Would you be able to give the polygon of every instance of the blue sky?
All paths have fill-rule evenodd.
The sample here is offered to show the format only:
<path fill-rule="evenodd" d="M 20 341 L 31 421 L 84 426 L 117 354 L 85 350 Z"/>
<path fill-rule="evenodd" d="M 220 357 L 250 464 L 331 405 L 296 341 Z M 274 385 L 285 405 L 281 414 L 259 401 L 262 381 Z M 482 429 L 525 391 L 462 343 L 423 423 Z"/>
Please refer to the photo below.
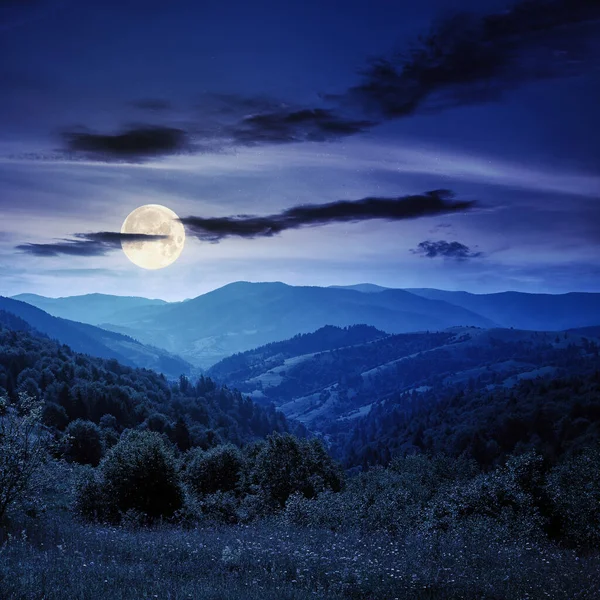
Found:
<path fill-rule="evenodd" d="M 557 39 L 552 30 L 543 40 L 523 34 L 518 62 L 551 69 L 565 54 L 579 68 L 542 77 L 516 76 L 505 71 L 490 82 L 500 93 L 478 100 L 481 81 L 453 82 L 412 110 L 391 116 L 362 97 L 357 111 L 356 93 L 371 59 L 401 53 L 454 9 L 502 15 L 505 3 L 428 0 L 417 2 L 366 1 L 340 2 L 194 2 L 33 0 L 21 2 L 2 1 L 0 13 L 0 87 L 0 294 L 31 292 L 54 296 L 96 292 L 183 299 L 239 279 L 321 285 L 369 282 L 398 287 L 434 287 L 482 292 L 510 289 L 541 292 L 600 291 L 599 139 L 597 46 L 572 44 L 589 36 L 595 21 L 582 19 L 571 36 Z M 131 264 L 120 250 L 101 255 L 37 256 L 15 248 L 24 244 L 45 244 L 81 233 L 118 231 L 128 212 L 145 203 L 163 203 L 181 216 L 201 218 L 276 215 L 294 207 L 368 198 L 399 198 L 441 188 L 453 190 L 457 199 L 477 202 L 472 209 L 400 220 L 375 219 L 301 227 L 268 237 L 228 237 L 211 244 L 189 233 L 184 251 L 177 263 L 159 271 L 144 271 Z M 154 153 L 115 153 L 115 136 L 149 128 L 175 137 Z M 464 256 L 442 251 L 431 256 L 418 251 L 420 242 L 457 242 L 469 250 Z M 307 115 L 311 122 L 283 141 L 280 127 Z"/>

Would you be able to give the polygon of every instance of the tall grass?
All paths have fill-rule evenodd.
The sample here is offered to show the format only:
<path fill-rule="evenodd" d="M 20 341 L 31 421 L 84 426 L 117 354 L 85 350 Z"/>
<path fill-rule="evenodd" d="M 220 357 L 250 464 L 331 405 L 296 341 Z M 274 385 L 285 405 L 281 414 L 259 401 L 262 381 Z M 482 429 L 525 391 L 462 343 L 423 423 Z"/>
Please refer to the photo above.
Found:
<path fill-rule="evenodd" d="M 205 526 L 189 530 L 168 526 L 145 529 L 115 528 L 80 524 L 67 517 L 51 516 L 42 523 L 27 522 L 6 534 L 0 552 L 0 597 L 4 600 L 94 600 L 106 598 L 117 600 L 165 599 L 174 600 L 301 600 L 312 598 L 371 600 L 468 599 L 542 599 L 563 600 L 600 598 L 600 558 L 596 555 L 583 557 L 544 542 L 533 543 L 504 539 L 483 526 L 433 536 L 419 535 L 400 539 L 381 534 L 366 536 L 354 531 L 336 532 L 289 526 L 278 520 L 264 521 L 246 526 Z"/>

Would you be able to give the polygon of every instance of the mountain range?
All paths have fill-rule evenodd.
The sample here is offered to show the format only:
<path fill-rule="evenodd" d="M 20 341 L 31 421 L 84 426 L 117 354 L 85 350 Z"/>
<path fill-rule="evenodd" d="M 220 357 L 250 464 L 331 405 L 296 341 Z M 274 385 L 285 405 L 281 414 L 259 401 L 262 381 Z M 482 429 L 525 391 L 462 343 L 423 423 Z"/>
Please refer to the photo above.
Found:
<path fill-rule="evenodd" d="M 600 324 L 600 293 L 571 293 L 558 295 L 509 292 L 494 294 L 476 294 L 430 289 L 391 289 L 371 284 L 325 287 L 293 286 L 278 282 L 264 283 L 236 282 L 185 301 L 173 302 L 96 294 L 58 298 L 25 294 L 15 297 L 59 317 L 67 317 L 134 338 L 143 344 L 163 349 L 182 358 L 197 367 L 208 368 L 229 355 L 290 338 L 294 335 L 313 332 L 326 325 L 344 327 L 365 323 L 389 334 L 423 331 L 438 331 L 455 326 L 498 327 L 553 331 Z"/>

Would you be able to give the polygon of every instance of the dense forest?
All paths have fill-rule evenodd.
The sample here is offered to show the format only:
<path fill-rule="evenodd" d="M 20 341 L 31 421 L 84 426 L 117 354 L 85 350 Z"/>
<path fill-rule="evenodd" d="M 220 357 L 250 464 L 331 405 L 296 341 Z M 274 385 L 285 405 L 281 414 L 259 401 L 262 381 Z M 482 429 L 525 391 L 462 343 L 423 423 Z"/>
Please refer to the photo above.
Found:
<path fill-rule="evenodd" d="M 227 441 L 239 445 L 274 432 L 285 432 L 291 430 L 283 414 L 267 406 L 260 407 L 238 392 L 215 384 L 211 379 L 202 377 L 194 382 L 182 375 L 175 384 L 153 371 L 125 366 L 113 359 L 101 359 L 73 352 L 70 348 L 40 334 L 19 318 L 6 312 L 0 312 L 0 395 L 5 394 L 13 402 L 21 392 L 43 401 L 43 419 L 45 424 L 57 433 L 63 432 L 76 420 L 88 422 L 119 435 L 124 429 L 139 428 L 164 433 L 183 450 L 193 446 L 210 447 Z M 303 430 L 294 425 L 296 432 L 303 436 Z"/>
<path fill-rule="evenodd" d="M 365 325 L 355 325 L 343 328 L 331 326 L 323 327 L 312 333 L 298 334 L 290 339 L 279 342 L 273 342 L 252 350 L 235 354 L 220 361 L 208 370 L 209 374 L 238 384 L 258 374 L 275 367 L 283 365 L 286 359 L 292 357 L 323 352 L 343 347 L 368 343 L 388 336 L 388 334 L 378 330 L 374 327 Z"/>
<path fill-rule="evenodd" d="M 578 364 L 585 373 L 547 379 L 525 380 L 513 387 L 481 391 L 467 388 L 441 388 L 418 392 L 400 394 L 374 406 L 368 415 L 356 421 L 350 431 L 344 426 L 330 428 L 329 435 L 334 441 L 332 451 L 349 467 L 360 465 L 387 464 L 392 456 L 415 452 L 431 454 L 443 453 L 447 455 L 473 458 L 484 468 L 501 463 L 511 453 L 535 450 L 554 463 L 559 457 L 600 441 L 600 371 L 598 361 L 588 361 Z"/>

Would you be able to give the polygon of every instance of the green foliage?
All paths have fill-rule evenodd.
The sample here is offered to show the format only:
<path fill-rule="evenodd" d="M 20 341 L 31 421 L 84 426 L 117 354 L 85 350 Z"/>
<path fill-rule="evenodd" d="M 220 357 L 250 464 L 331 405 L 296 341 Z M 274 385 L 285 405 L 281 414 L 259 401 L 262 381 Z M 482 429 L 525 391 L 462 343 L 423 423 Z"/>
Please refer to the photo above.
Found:
<path fill-rule="evenodd" d="M 361 344 L 389 336 L 385 333 L 378 330 L 374 327 L 365 325 L 357 325 L 345 327 L 337 327 L 328 325 L 319 329 L 313 333 L 299 334 L 288 340 L 270 343 L 255 349 L 233 355 L 222 360 L 209 369 L 210 375 L 237 385 L 244 381 L 272 368 L 282 365 L 286 358 L 313 353 L 318 353 L 334 349 Z"/>
<path fill-rule="evenodd" d="M 148 522 L 163 518 L 170 518 L 183 504 L 183 492 L 179 479 L 176 460 L 171 446 L 157 433 L 131 431 L 121 437 L 120 441 L 108 453 L 100 465 L 98 475 L 89 476 L 79 488 L 77 504 L 81 515 L 87 517 L 98 515 L 99 519 L 118 520 L 129 511 L 135 511 L 142 514 Z"/>
<path fill-rule="evenodd" d="M 54 402 L 47 402 L 43 408 L 42 419 L 44 424 L 51 428 L 61 431 L 65 429 L 69 422 L 69 418 L 63 406 L 60 405 Z"/>
<path fill-rule="evenodd" d="M 343 484 L 343 475 L 336 463 L 329 457 L 322 443 L 318 439 L 305 440 L 289 435 L 274 434 L 269 436 L 255 458 L 252 478 L 265 492 L 267 496 L 275 505 L 284 506 L 289 496 L 295 492 L 300 492 L 303 496 L 310 498 L 327 489 L 339 491 Z"/>
<path fill-rule="evenodd" d="M 10 507 L 25 501 L 33 478 L 44 462 L 47 456 L 47 439 L 41 427 L 42 406 L 40 402 L 24 394 L 20 394 L 16 403 L 9 403 L 6 397 L 0 397 L 0 523 Z"/>
<path fill-rule="evenodd" d="M 600 449 L 596 447 L 587 449 L 575 456 L 567 459 L 553 469 L 548 477 L 546 488 L 552 507 L 552 514 L 558 525 L 560 538 L 574 546 L 581 547 L 596 548 L 600 547 Z"/>
<path fill-rule="evenodd" d="M 191 450 L 186 457 L 184 479 L 197 495 L 202 496 L 219 492 L 231 492 L 236 490 L 241 483 L 244 475 L 245 461 L 241 451 L 235 446 L 229 444 L 215 447 L 205 451 L 198 449 Z"/>
<path fill-rule="evenodd" d="M 286 505 L 286 519 L 293 524 L 327 528 L 338 531 L 354 528 L 366 533 L 384 531 L 395 535 L 404 534 L 413 529 L 423 518 L 424 511 L 428 505 L 438 494 L 442 494 L 454 485 L 464 484 L 477 474 L 474 464 L 468 461 L 451 459 L 444 456 L 430 458 L 420 455 L 413 455 L 395 459 L 389 469 L 377 467 L 349 479 L 342 493 L 324 493 L 314 500 L 309 500 L 298 494 L 291 496 Z"/>
<path fill-rule="evenodd" d="M 17 330 L 9 329 L 5 326 L 19 327 L 19 319 L 6 318 L 4 326 L 0 318 L 0 390 L 5 389 L 10 399 L 15 401 L 21 389 L 31 389 L 43 402 L 43 423 L 56 432 L 63 431 L 69 423 L 79 419 L 99 424 L 103 430 L 110 429 L 117 433 L 127 428 L 144 428 L 167 434 L 182 452 L 193 446 L 211 447 L 223 442 L 229 442 L 240 445 L 276 431 L 302 430 L 288 424 L 283 414 L 270 407 L 261 408 L 239 393 L 217 385 L 212 380 L 202 377 L 195 383 L 185 378 L 177 384 L 171 384 L 161 375 L 145 369 L 136 369 L 119 364 L 116 360 L 104 360 L 77 353 L 24 327 Z M 114 445 L 114 434 L 104 434 L 108 446 Z"/>
<path fill-rule="evenodd" d="M 425 530 L 440 530 L 444 531 L 465 526 L 470 527 L 480 527 L 482 519 L 502 527 L 512 538 L 524 536 L 530 539 L 541 532 L 544 522 L 540 514 L 539 492 L 543 483 L 543 462 L 541 457 L 531 453 L 521 456 L 511 457 L 506 465 L 488 473 L 482 473 L 471 479 L 453 486 L 437 494 L 424 511 L 422 526 Z"/>
<path fill-rule="evenodd" d="M 94 422 L 78 419 L 70 423 L 65 431 L 64 440 L 64 454 L 66 459 L 82 464 L 88 464 L 94 466 L 98 465 L 103 455 L 104 449 L 103 434 L 100 428 Z"/>
<path fill-rule="evenodd" d="M 533 450 L 555 463 L 562 455 L 576 451 L 600 440 L 600 374 L 597 370 L 597 359 L 581 357 L 566 348 L 553 354 L 554 358 L 569 366 L 569 370 L 582 370 L 581 374 L 545 379 L 526 380 L 508 388 L 500 387 L 491 391 L 462 389 L 456 385 L 445 385 L 418 393 L 402 394 L 373 407 L 368 416 L 356 421 L 352 431 L 341 431 L 332 433 L 334 443 L 333 454 L 348 466 L 388 463 L 391 455 L 414 451 L 470 457 L 486 468 L 500 464 L 512 454 Z"/>

